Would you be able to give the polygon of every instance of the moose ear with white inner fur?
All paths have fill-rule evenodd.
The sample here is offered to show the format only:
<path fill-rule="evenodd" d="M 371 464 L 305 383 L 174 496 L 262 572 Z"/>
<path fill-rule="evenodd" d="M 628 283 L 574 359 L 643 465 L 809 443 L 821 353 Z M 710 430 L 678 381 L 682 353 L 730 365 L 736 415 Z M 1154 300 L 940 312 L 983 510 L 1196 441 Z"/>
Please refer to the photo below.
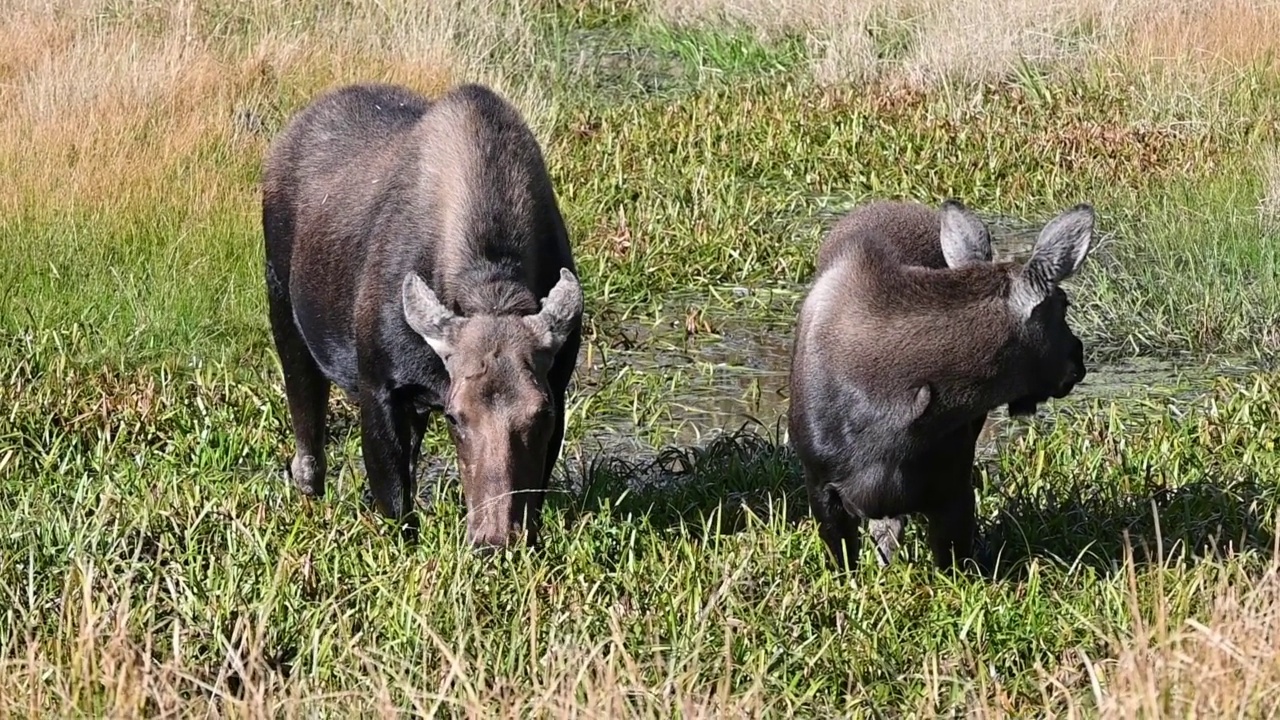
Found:
<path fill-rule="evenodd" d="M 459 323 L 459 318 L 441 303 L 435 293 L 420 276 L 413 272 L 408 272 L 402 282 L 402 301 L 404 317 L 409 326 L 423 338 L 437 355 L 443 360 L 447 358 L 451 351 L 451 341 Z"/>
<path fill-rule="evenodd" d="M 918 420 L 925 413 L 932 399 L 932 388 L 928 382 L 923 382 L 916 390 L 912 398 L 910 409 L 911 422 Z"/>
<path fill-rule="evenodd" d="M 558 352 L 580 319 L 583 312 L 583 296 L 579 282 L 573 273 L 567 268 L 561 268 L 559 281 L 542 301 L 542 309 L 538 314 L 524 316 L 523 321 L 538 339 L 540 348 L 553 354 Z"/>
<path fill-rule="evenodd" d="M 984 223 L 958 200 L 948 199 L 942 203 L 939 211 L 940 223 L 940 242 L 948 267 L 954 269 L 977 263 L 986 263 L 992 261 L 992 249 L 989 233 Z"/>
<path fill-rule="evenodd" d="M 1078 271 L 1090 249 L 1095 219 L 1094 209 L 1089 204 L 1080 204 L 1059 215 L 1045 225 L 1038 237 L 1029 260 L 1018 276 L 1011 295 L 1011 303 L 1018 314 L 1025 318 L 1054 291 L 1057 285 Z"/>

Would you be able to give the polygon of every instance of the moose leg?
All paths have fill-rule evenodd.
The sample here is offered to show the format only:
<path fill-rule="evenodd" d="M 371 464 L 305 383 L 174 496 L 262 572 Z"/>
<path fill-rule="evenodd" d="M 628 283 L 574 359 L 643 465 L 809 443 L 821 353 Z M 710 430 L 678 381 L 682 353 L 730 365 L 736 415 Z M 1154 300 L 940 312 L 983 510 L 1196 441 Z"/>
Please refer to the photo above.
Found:
<path fill-rule="evenodd" d="M 548 376 L 556 419 L 547 443 L 541 487 L 537 488 L 523 488 L 524 501 L 515 503 L 517 508 L 522 508 L 524 517 L 518 519 L 525 530 L 526 543 L 536 547 L 540 534 L 542 505 L 562 449 L 567 421 L 566 414 L 566 391 L 576 363 L 581 342 L 579 331 L 572 334 L 560 348 L 557 360 Z"/>
<path fill-rule="evenodd" d="M 949 569 L 955 563 L 960 563 L 972 558 L 974 535 L 976 529 L 975 512 L 975 497 L 972 487 L 966 484 L 957 487 L 957 491 L 948 502 L 944 502 L 936 509 L 926 514 L 928 522 L 928 540 L 934 559 L 935 565 L 940 569 Z"/>
<path fill-rule="evenodd" d="M 906 515 L 889 518 L 869 520 L 868 530 L 875 544 L 879 566 L 884 567 L 891 563 L 895 554 L 900 547 L 906 522 Z"/>
<path fill-rule="evenodd" d="M 553 388 L 552 395 L 557 419 L 553 426 L 547 445 L 540 488 L 522 488 L 515 505 L 517 515 L 522 513 L 524 517 L 516 517 L 525 531 L 526 544 L 536 547 L 540 536 L 542 507 L 551 478 L 562 448 L 566 422 L 564 415 L 566 406 L 564 390 Z"/>
<path fill-rule="evenodd" d="M 289 473 L 294 483 L 304 495 L 317 498 L 324 497 L 326 465 L 324 449 L 326 434 L 326 416 L 330 384 L 314 360 L 294 321 L 287 290 L 274 280 L 274 272 L 268 268 L 268 291 L 269 319 L 276 347 L 281 363 L 290 418 L 295 440 L 295 452 L 289 467 Z"/>
<path fill-rule="evenodd" d="M 411 410 L 405 399 L 372 383 L 361 382 L 360 401 L 362 453 L 369 485 L 377 509 L 384 516 L 398 520 L 403 519 L 412 512 L 413 508 L 410 448 L 413 444 Z"/>
<path fill-rule="evenodd" d="M 418 486 L 419 474 L 421 466 L 421 447 L 430 415 L 424 413 L 420 414 L 410 411 L 408 420 L 409 434 L 409 445 L 408 449 L 409 469 L 408 491 L 412 495 L 417 492 Z"/>
<path fill-rule="evenodd" d="M 850 514 L 844 506 L 837 491 L 829 485 L 811 482 L 807 484 L 810 508 L 817 522 L 820 537 L 826 546 L 837 570 L 843 571 L 856 569 L 860 547 L 860 517 Z"/>

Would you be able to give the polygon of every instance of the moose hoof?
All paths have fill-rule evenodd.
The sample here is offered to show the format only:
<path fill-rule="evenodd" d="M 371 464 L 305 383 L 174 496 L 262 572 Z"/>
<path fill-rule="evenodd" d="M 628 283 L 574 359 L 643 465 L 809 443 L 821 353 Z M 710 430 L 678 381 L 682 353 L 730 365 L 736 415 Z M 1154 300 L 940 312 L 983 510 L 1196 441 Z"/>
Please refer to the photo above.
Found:
<path fill-rule="evenodd" d="M 869 521 L 869 532 L 873 540 L 879 567 L 884 568 L 891 564 L 901 544 L 905 525 L 905 521 L 900 517 L 877 519 Z"/>
<path fill-rule="evenodd" d="M 304 496 L 315 498 L 323 497 L 324 492 L 324 467 L 315 456 L 306 455 L 304 456 L 294 456 L 290 466 L 290 474 L 295 485 Z"/>
<path fill-rule="evenodd" d="M 416 545 L 420 539 L 420 519 L 416 512 L 411 511 L 399 521 L 398 528 L 401 540 L 408 545 Z"/>

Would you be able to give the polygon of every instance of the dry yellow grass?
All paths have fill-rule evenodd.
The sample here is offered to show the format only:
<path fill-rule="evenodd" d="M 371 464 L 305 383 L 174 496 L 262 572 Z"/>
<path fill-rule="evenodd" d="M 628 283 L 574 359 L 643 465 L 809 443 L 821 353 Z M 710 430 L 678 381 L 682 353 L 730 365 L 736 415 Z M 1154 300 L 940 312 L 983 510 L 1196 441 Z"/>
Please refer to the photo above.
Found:
<path fill-rule="evenodd" d="M 1025 0 L 1000 0 L 993 2 L 978 0 L 959 0 L 945 3 L 933 3 L 928 21 L 919 34 L 917 46 L 900 71 L 913 84 L 932 85 L 954 76 L 967 81 L 983 81 L 1009 74 L 1021 58 L 1036 63 L 1064 62 L 1073 55 L 1067 39 L 1086 23 L 1095 22 L 1105 34 L 1128 19 L 1124 14 L 1107 12 L 1117 4 L 1103 0 L 1054 0 L 1050 2 L 1029 2 Z"/>
<path fill-rule="evenodd" d="M 1145 14 L 1105 47 L 1098 60 L 1124 80 L 1136 97 L 1157 116 L 1171 116 L 1179 120 L 1218 121 L 1232 116 L 1232 102 L 1253 92 L 1259 78 L 1280 72 L 1280 3 L 1275 0 L 1185 0 Z M 1273 122 L 1260 117 L 1241 122 Z"/>
<path fill-rule="evenodd" d="M 700 686 L 691 681 L 701 668 L 686 668 L 679 659 L 636 656 L 624 641 L 623 618 L 614 616 L 610 636 L 593 646 L 549 643 L 533 684 L 503 677 L 502 670 L 483 666 L 468 656 L 467 648 L 491 641 L 475 636 L 441 637 L 420 617 L 424 657 L 417 659 L 367 646 L 343 648 L 331 671 L 341 677 L 342 691 L 333 691 L 301 669 L 283 674 L 264 648 L 270 618 L 249 613 L 219 638 L 225 652 L 221 663 L 214 666 L 194 664 L 183 649 L 193 636 L 208 636 L 209 628 L 177 619 L 161 633 L 139 626 L 153 621 L 157 598 L 173 591 L 160 580 L 143 584 L 133 577 L 111 577 L 87 560 L 70 572 L 62 600 L 57 642 L 29 641 L 25 648 L 1 648 L 0 658 L 0 719 L 71 716 L 146 717 L 402 717 L 406 709 L 421 717 L 515 718 L 668 718 L 677 713 L 686 718 L 757 716 L 767 700 L 757 686 L 730 692 L 728 685 Z M 544 637 L 555 638 L 555 628 L 541 628 Z M 667 678 L 654 685 L 654 673 Z M 425 649 L 438 651 L 428 660 Z"/>
<path fill-rule="evenodd" d="M 1112 641 L 1112 655 L 1092 658 L 1077 652 L 1052 674 L 1042 674 L 1044 706 L 1036 711 L 1036 717 L 1095 718 L 1270 718 L 1280 716 L 1280 578 L 1280 566 L 1274 563 L 1262 575 L 1225 567 L 1216 581 L 1191 581 L 1179 571 L 1169 572 L 1167 584 L 1155 590 L 1161 599 L 1143 609 L 1133 564 L 1128 562 L 1130 616 L 1127 624 Z M 968 681 L 966 716 L 977 718 L 1025 716 L 1026 708 L 1012 708 L 997 679 L 981 678 Z M 921 708 L 921 715 L 934 715 L 939 699 L 947 696 L 948 681 L 930 672 L 931 690 Z M 1177 602 L 1207 608 L 1178 624 L 1169 619 Z"/>
<path fill-rule="evenodd" d="M 1182 72 L 1242 69 L 1264 63 L 1266 68 L 1276 68 L 1280 58 L 1280 3 L 1274 0 L 1186 0 L 1157 6 L 1158 10 L 1145 12 L 1113 50 L 1131 60 L 1169 64 L 1179 67 Z"/>
<path fill-rule="evenodd" d="M 654 0 L 654 13 L 680 23 L 714 23 L 726 21 L 754 28 L 767 35 L 783 31 L 805 32 L 815 53 L 815 74 L 824 82 L 856 81 L 873 78 L 926 87 L 951 79 L 982 82 L 1009 76 L 1022 60 L 1071 67 L 1090 61 L 1120 61 L 1125 70 L 1140 72 L 1163 68 L 1194 76 L 1217 75 L 1261 62 L 1275 63 L 1275 51 L 1280 48 L 1280 4 L 1272 0 L 1001 0 L 842 0 L 824 3 L 808 3 L 797 0 Z M 901 55 L 879 56 L 873 34 L 911 37 Z"/>
<path fill-rule="evenodd" d="M 327 86 L 357 78 L 397 80 L 431 93 L 463 78 L 488 82 L 515 98 L 540 130 L 550 109 L 518 65 L 535 41 L 522 17 L 534 4 L 513 0 L 431 2 L 357 0 L 332 10 L 260 0 L 239 3 L 211 0 L 166 4 L 143 1 L 71 0 L 55 3 L 9 0 L 0 3 L 0 173 L 19 180 L 0 186 L 0 212 L 60 212 L 70 208 L 137 207 L 164 197 L 191 213 L 220 202 L 243 206 L 253 189 L 241 173 L 228 173 L 224 165 L 255 160 L 289 104 L 295 105 Z M 797 29 L 808 33 L 815 50 L 815 73 L 825 81 L 888 79 L 929 86 L 951 76 L 977 81 L 1008 74 L 1021 57 L 1064 62 L 1086 56 L 1114 58 L 1127 73 L 1150 67 L 1183 79 L 1275 59 L 1280 48 L 1280 2 L 1181 0 L 1156 7 L 1151 0 L 1000 0 L 995 7 L 979 0 L 852 0 L 807 4 L 792 0 L 653 0 L 655 12 L 684 23 L 726 18 L 770 33 Z M 871 31 L 914 34 L 915 40 L 900 58 L 878 58 Z M 1093 28 L 1084 44 L 1063 42 L 1084 25 Z M 492 52 L 515 62 L 494 62 Z"/>
<path fill-rule="evenodd" d="M 1104 717 L 1176 717 L 1183 718 L 1276 717 L 1280 712 L 1280 577 L 1275 567 L 1256 580 L 1233 575 L 1223 579 L 1215 591 L 1206 616 L 1201 620 L 1191 620 L 1172 628 L 1163 613 L 1144 619 L 1135 608 L 1133 639 L 1124 646 L 1115 659 L 1096 669 L 1105 688 L 1100 706 Z"/>
<path fill-rule="evenodd" d="M 158 716 L 311 717 L 324 713 L 397 718 L 407 707 L 424 716 L 597 718 L 616 717 L 750 717 L 794 711 L 765 696 L 758 682 L 746 688 L 696 682 L 698 668 L 686 667 L 679 658 L 635 655 L 624 638 L 624 616 L 613 616 L 610 636 L 593 646 L 556 645 L 554 627 L 538 631 L 546 645 L 535 683 L 508 681 L 500 668 L 485 667 L 468 656 L 468 648 L 485 641 L 478 636 L 440 637 L 420 618 L 424 646 L 434 650 L 433 659 L 384 655 L 375 648 L 347 647 L 334 667 L 345 690 L 336 693 L 302 670 L 281 674 L 263 650 L 269 617 L 243 617 L 220 639 L 226 654 L 219 666 L 196 666 L 181 650 L 192 635 L 206 635 L 209 629 L 175 620 L 160 637 L 137 626 L 151 615 L 164 580 L 142 585 L 130 577 L 107 577 L 86 561 L 68 576 L 56 643 L 29 641 L 25 648 L 9 648 L 0 664 L 0 719 L 88 713 L 100 717 Z M 1044 676 L 1044 716 L 1123 718 L 1150 717 L 1276 717 L 1280 707 L 1280 565 L 1260 575 L 1224 567 L 1210 588 L 1203 585 L 1206 575 L 1187 568 L 1170 574 L 1168 591 L 1183 594 L 1174 601 L 1161 589 L 1154 609 L 1143 609 L 1133 564 L 1129 563 L 1131 618 L 1114 642 L 1114 656 L 1068 658 L 1053 676 Z M 960 699 L 970 717 L 1011 717 L 1029 709 L 1012 704 L 996 679 L 958 681 L 932 666 L 921 669 L 930 686 L 918 710 L 928 716 Z M 1203 604 L 1208 610 L 1176 626 L 1168 618 L 1165 602 Z M 742 672 L 725 653 L 724 675 Z M 1200 580 L 1189 583 L 1179 572 L 1195 574 Z"/>
<path fill-rule="evenodd" d="M 192 212 L 213 203 L 243 203 L 251 187 L 225 170 L 229 154 L 236 163 L 255 161 L 265 144 L 262 123 L 279 124 L 287 110 L 327 86 L 358 80 L 395 80 L 431 93 L 459 80 L 484 81 L 513 96 L 536 119 L 545 106 L 520 83 L 521 75 L 503 73 L 501 63 L 485 61 L 490 50 L 519 56 L 531 41 L 518 3 L 445 1 L 432 3 L 356 1 L 325 10 L 262 0 L 240 3 L 205 0 L 170 4 L 92 0 L 49 3 L 20 1 L 0 4 L 0 170 L 21 182 L 0 189 L 0 212 L 29 211 L 56 212 L 75 207 L 135 207 L 163 197 Z"/>

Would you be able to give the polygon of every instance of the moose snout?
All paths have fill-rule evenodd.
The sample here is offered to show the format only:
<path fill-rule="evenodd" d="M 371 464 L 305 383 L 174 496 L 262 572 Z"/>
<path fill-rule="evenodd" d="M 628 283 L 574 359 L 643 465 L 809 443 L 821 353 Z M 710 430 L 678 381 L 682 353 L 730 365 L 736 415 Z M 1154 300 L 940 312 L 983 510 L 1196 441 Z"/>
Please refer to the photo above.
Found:
<path fill-rule="evenodd" d="M 492 555 L 497 551 L 524 543 L 532 545 L 536 542 L 535 523 L 526 522 L 530 509 L 517 492 L 504 492 L 468 505 L 466 539 L 475 552 L 483 556 Z"/>
<path fill-rule="evenodd" d="M 483 530 L 472 532 L 469 528 L 468 535 L 468 540 L 474 552 L 481 557 L 487 557 L 495 554 L 500 551 L 517 544 L 525 539 L 525 531 L 518 525 L 513 524 L 506 529 L 497 529 L 489 531 Z"/>
<path fill-rule="evenodd" d="M 535 484 L 541 477 L 515 473 L 483 473 L 466 474 L 462 481 L 463 495 L 466 499 L 467 511 L 467 542 L 479 555 L 491 555 L 495 551 L 521 544 L 536 544 L 538 540 L 540 502 L 542 493 Z M 501 461 L 499 470 L 507 470 L 511 464 Z M 468 469 L 475 470 L 477 464 L 468 464 Z M 484 459 L 492 461 L 494 453 Z"/>
<path fill-rule="evenodd" d="M 510 534 L 488 534 L 486 535 L 473 538 L 470 541 L 472 549 L 476 554 L 482 557 L 489 557 L 506 548 L 512 544 L 512 540 Z"/>

